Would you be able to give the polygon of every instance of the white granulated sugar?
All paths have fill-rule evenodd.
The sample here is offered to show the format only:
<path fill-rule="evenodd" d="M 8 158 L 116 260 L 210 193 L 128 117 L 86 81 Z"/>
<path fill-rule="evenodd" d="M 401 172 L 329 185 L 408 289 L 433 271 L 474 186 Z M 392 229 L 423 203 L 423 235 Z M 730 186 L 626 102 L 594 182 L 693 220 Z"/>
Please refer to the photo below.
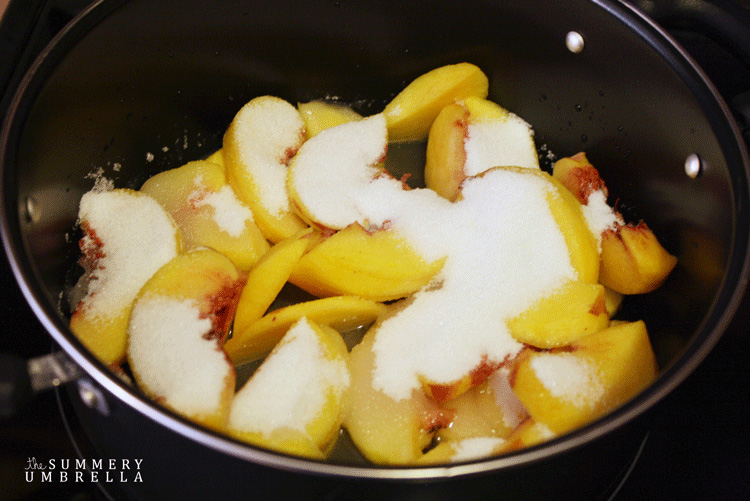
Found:
<path fill-rule="evenodd" d="M 383 322 L 376 333 L 374 386 L 397 400 L 407 398 L 413 389 L 419 387 L 419 375 L 437 383 L 451 383 L 470 373 L 485 356 L 490 363 L 500 363 L 518 353 L 523 346 L 512 338 L 505 325 L 506 320 L 516 315 L 575 275 L 564 239 L 553 218 L 545 197 L 551 185 L 538 177 L 505 170 L 494 170 L 479 178 L 468 180 L 464 186 L 464 199 L 440 210 L 406 210 L 392 216 L 393 228 L 425 254 L 447 256 L 447 260 L 437 280 L 442 286 L 418 292 L 409 306 L 397 315 Z M 411 233 L 414 228 L 428 228 L 432 236 L 425 239 L 425 233 Z"/>
<path fill-rule="evenodd" d="M 477 175 L 493 167 L 500 166 L 513 166 L 539 169 L 538 156 L 534 143 L 532 130 L 526 122 L 514 114 L 510 114 L 506 120 L 497 120 L 485 122 L 473 122 L 469 124 L 467 137 L 464 142 L 466 157 L 464 172 L 467 176 Z"/>
<path fill-rule="evenodd" d="M 239 145 L 241 162 L 258 185 L 258 195 L 262 205 L 272 214 L 277 215 L 289 210 L 289 201 L 286 188 L 287 163 L 289 151 L 296 151 L 303 142 L 305 125 L 300 113 L 288 102 L 274 98 L 257 98 L 241 109 L 235 117 L 234 139 Z"/>
<path fill-rule="evenodd" d="M 212 208 L 212 218 L 221 230 L 233 237 L 238 237 L 244 230 L 248 223 L 253 223 L 253 218 L 252 211 L 239 200 L 231 186 L 227 185 L 223 186 L 219 191 L 214 191 L 206 190 L 202 183 L 201 179 L 197 178 L 195 182 L 197 189 L 189 196 L 189 200 L 192 200 L 195 207 L 201 207 L 208 206 Z"/>
<path fill-rule="evenodd" d="M 581 205 L 584 216 L 588 226 L 595 238 L 599 247 L 599 251 L 601 251 L 601 246 L 602 234 L 606 229 L 613 228 L 618 224 L 624 224 L 622 217 L 607 204 L 606 197 L 603 190 L 596 190 L 589 194 L 587 203 Z"/>
<path fill-rule="evenodd" d="M 247 383 L 235 396 L 229 418 L 229 428 L 267 434 L 282 428 L 289 428 L 302 431 L 323 409 L 328 393 L 332 391 L 341 396 L 349 384 L 349 373 L 344 361 L 326 359 L 320 339 L 304 317 L 292 327 Z"/>
<path fill-rule="evenodd" d="M 502 367 L 491 374 L 487 379 L 489 387 L 491 388 L 496 404 L 500 407 L 502 414 L 503 422 L 507 427 L 512 429 L 518 426 L 524 419 L 528 417 L 528 413 L 523 405 L 512 390 L 509 379 L 510 371 L 507 367 Z"/>
<path fill-rule="evenodd" d="M 584 359 L 573 354 L 566 353 L 547 353 L 536 356 L 531 360 L 530 365 L 536 376 L 552 395 L 568 402 L 578 407 L 589 407 L 595 404 L 603 395 L 603 386 L 598 376 L 596 368 Z"/>
<path fill-rule="evenodd" d="M 85 223 L 102 245 L 101 250 L 102 255 L 89 275 L 88 288 L 83 304 L 89 314 L 95 317 L 117 314 L 129 305 L 145 282 L 163 265 L 177 255 L 177 231 L 170 217 L 160 205 L 151 197 L 126 190 L 90 191 L 83 195 L 79 209 L 79 221 Z M 90 234 L 83 237 L 83 250 L 95 249 L 96 243 Z"/>
<path fill-rule="evenodd" d="M 145 296 L 136 301 L 128 327 L 128 357 L 133 371 L 150 394 L 163 398 L 166 404 L 180 411 L 194 415 L 207 414 L 216 410 L 220 404 L 220 396 L 233 370 L 224 353 L 220 350 L 217 340 L 209 340 L 203 337 L 213 329 L 210 319 L 201 317 L 200 309 L 193 301 L 162 296 Z"/>
<path fill-rule="evenodd" d="M 293 161 L 290 184 L 301 202 L 315 218 L 317 222 L 329 228 L 341 229 L 355 221 L 367 227 L 368 215 L 363 213 L 359 206 L 359 202 L 366 194 L 372 181 L 383 173 L 374 165 L 384 157 L 387 146 L 386 120 L 382 113 L 361 120 L 323 130 L 314 139 L 303 144 Z M 392 178 L 387 180 L 395 189 L 400 190 L 400 182 Z M 346 147 L 346 145 L 355 145 L 358 147 Z"/>
<path fill-rule="evenodd" d="M 493 454 L 497 448 L 501 446 L 505 443 L 504 439 L 496 437 L 476 437 L 461 440 L 453 444 L 454 454 L 451 458 L 452 462 L 468 461 L 487 457 Z"/>

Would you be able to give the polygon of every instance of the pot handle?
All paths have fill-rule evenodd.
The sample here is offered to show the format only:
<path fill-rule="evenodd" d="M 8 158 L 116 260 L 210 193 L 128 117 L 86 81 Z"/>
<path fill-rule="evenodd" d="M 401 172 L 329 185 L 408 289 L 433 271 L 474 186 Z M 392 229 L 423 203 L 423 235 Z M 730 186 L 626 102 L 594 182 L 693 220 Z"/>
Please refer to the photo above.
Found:
<path fill-rule="evenodd" d="M 28 404 L 36 393 L 52 388 L 79 378 L 85 373 L 63 352 L 56 352 L 27 360 L 11 354 L 0 353 L 0 417 L 10 417 Z"/>
<path fill-rule="evenodd" d="M 684 31 L 705 35 L 733 56 L 746 68 L 750 69 L 750 7 L 739 0 L 623 0 L 639 9 L 669 31 L 673 30 Z M 732 109 L 743 129 L 746 140 L 750 144 L 750 84 L 723 96 Z"/>
<path fill-rule="evenodd" d="M 80 11 L 94 0 L 10 0 L 0 19 L 0 114 L 6 109 L 13 89 L 37 56 L 52 39 L 56 33 Z"/>

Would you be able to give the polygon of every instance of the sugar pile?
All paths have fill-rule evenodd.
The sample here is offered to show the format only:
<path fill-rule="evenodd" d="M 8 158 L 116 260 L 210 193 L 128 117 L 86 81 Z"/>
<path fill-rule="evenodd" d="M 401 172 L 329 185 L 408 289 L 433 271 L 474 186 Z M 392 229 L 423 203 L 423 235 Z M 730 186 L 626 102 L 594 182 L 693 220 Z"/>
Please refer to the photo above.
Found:
<path fill-rule="evenodd" d="M 570 403 L 579 408 L 594 405 L 603 395 L 603 386 L 599 378 L 595 367 L 582 358 L 570 353 L 544 353 L 532 358 L 530 365 L 540 382 L 549 390 L 552 395 Z"/>

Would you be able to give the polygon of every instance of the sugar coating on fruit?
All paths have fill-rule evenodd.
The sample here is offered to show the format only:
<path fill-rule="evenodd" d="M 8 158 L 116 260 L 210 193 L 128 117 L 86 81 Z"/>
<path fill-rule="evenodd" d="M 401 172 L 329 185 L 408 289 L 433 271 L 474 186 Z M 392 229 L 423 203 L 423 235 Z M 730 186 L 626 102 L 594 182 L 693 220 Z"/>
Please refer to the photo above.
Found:
<path fill-rule="evenodd" d="M 545 353 L 532 358 L 530 365 L 537 378 L 553 396 L 570 403 L 579 408 L 593 405 L 604 395 L 604 387 L 600 379 L 596 368 L 584 359 L 573 354 L 565 353 Z"/>
<path fill-rule="evenodd" d="M 320 223 L 340 228 L 356 222 L 371 231 L 389 227 L 400 235 L 428 261 L 446 258 L 442 270 L 431 284 L 411 297 L 407 307 L 378 326 L 374 345 L 375 359 L 373 386 L 397 400 L 410 398 L 412 390 L 420 387 L 420 378 L 439 384 L 451 384 L 471 373 L 484 361 L 491 365 L 499 365 L 516 355 L 523 346 L 509 334 L 505 321 L 520 313 L 567 281 L 576 279 L 565 238 L 555 222 L 547 198 L 554 186 L 544 177 L 511 169 L 493 169 L 476 178 L 468 178 L 462 185 L 462 200 L 452 203 L 428 189 L 406 190 L 400 181 L 384 175 L 374 176 L 371 163 L 386 146 L 385 122 L 381 116 L 375 115 L 362 121 L 341 125 L 323 132 L 303 145 L 291 169 L 291 178 L 300 200 Z M 347 161 L 338 163 L 343 154 Z"/>
<path fill-rule="evenodd" d="M 141 297 L 137 300 L 131 315 L 128 330 L 129 339 L 128 354 L 132 370 L 147 391 L 158 398 L 162 398 L 167 405 L 189 415 L 199 415 L 213 413 L 220 405 L 220 397 L 227 383 L 227 378 L 233 377 L 233 369 L 219 345 L 216 339 L 209 339 L 212 328 L 211 319 L 202 317 L 200 308 L 195 301 L 153 295 Z"/>
<path fill-rule="evenodd" d="M 387 146 L 386 120 L 382 113 L 346 125 L 323 130 L 311 140 L 303 144 L 293 160 L 290 185 L 317 223 L 330 228 L 341 229 L 356 221 L 366 228 L 370 225 L 369 216 L 360 203 L 374 179 L 381 178 L 394 188 L 400 189 L 401 183 L 389 177 L 374 165 L 384 158 Z M 342 146 L 356 144 L 355 148 Z"/>
<path fill-rule="evenodd" d="M 265 209 L 274 216 L 289 210 L 289 200 L 286 188 L 287 162 L 304 140 L 305 124 L 297 109 L 287 102 L 277 98 L 266 97 L 255 99 L 242 108 L 237 114 L 234 120 L 233 140 L 237 143 L 242 164 L 257 183 L 259 189 L 256 195 Z"/>
<path fill-rule="evenodd" d="M 606 203 L 606 196 L 603 190 L 595 190 L 589 194 L 586 204 L 581 205 L 582 211 L 588 226 L 595 238 L 601 253 L 601 248 L 602 234 L 605 230 L 616 227 L 619 224 L 624 224 L 622 216 Z"/>
<path fill-rule="evenodd" d="M 86 282 L 86 293 L 79 307 L 85 309 L 85 313 L 93 318 L 118 314 L 131 303 L 144 283 L 163 265 L 177 255 L 177 229 L 166 211 L 150 196 L 126 190 L 115 190 L 107 191 L 93 190 L 84 194 L 80 202 L 78 219 L 84 231 L 80 244 L 87 270 L 83 278 Z"/>
<path fill-rule="evenodd" d="M 196 189 L 190 194 L 188 200 L 190 205 L 197 208 L 204 207 L 212 207 L 212 218 L 220 229 L 233 237 L 240 236 L 248 223 L 254 223 L 252 211 L 240 202 L 231 186 L 225 184 L 219 191 L 208 190 L 203 183 L 201 176 L 197 176 L 195 180 Z"/>
<path fill-rule="evenodd" d="M 547 201 L 547 195 L 553 186 L 542 177 L 509 170 L 490 170 L 481 177 L 468 179 L 463 186 L 463 199 L 452 204 L 443 202 L 436 194 L 432 204 L 426 204 L 422 193 L 414 198 L 422 203 L 405 204 L 395 207 L 388 222 L 426 257 L 446 256 L 446 261 L 434 284 L 415 294 L 408 307 L 397 315 L 384 321 L 377 330 L 375 345 L 376 361 L 374 386 L 397 400 L 408 398 L 411 390 L 419 386 L 418 375 L 437 383 L 447 384 L 457 381 L 475 369 L 485 357 L 490 364 L 501 364 L 516 355 L 523 346 L 509 334 L 505 321 L 530 307 L 536 301 L 576 277 L 564 237 L 556 224 Z M 426 190 L 402 192 L 402 197 L 410 197 L 412 193 Z"/>
<path fill-rule="evenodd" d="M 477 175 L 493 167 L 502 166 L 514 166 L 538 169 L 538 155 L 533 140 L 533 132 L 529 124 L 515 114 L 509 113 L 505 119 L 498 120 L 471 122 L 468 126 L 464 146 L 466 157 L 464 172 L 467 176 Z"/>
<path fill-rule="evenodd" d="M 286 334 L 249 380 L 235 396 L 229 418 L 229 425 L 232 429 L 269 434 L 284 427 L 306 432 L 305 427 L 318 416 L 325 404 L 329 394 L 335 394 L 339 399 L 349 384 L 349 374 L 345 361 L 341 359 L 330 359 L 326 355 L 320 339 L 307 319 L 303 317 Z"/>
<path fill-rule="evenodd" d="M 493 454 L 495 450 L 505 443 L 504 439 L 497 437 L 477 437 L 460 440 L 453 444 L 454 454 L 451 458 L 452 462 L 468 461 L 487 457 Z"/>
<path fill-rule="evenodd" d="M 524 406 L 514 393 L 510 384 L 510 370 L 506 367 L 502 367 L 491 374 L 487 380 L 488 384 L 492 391 L 496 403 L 501 410 L 503 424 L 510 429 L 517 427 L 522 421 L 529 416 Z"/>

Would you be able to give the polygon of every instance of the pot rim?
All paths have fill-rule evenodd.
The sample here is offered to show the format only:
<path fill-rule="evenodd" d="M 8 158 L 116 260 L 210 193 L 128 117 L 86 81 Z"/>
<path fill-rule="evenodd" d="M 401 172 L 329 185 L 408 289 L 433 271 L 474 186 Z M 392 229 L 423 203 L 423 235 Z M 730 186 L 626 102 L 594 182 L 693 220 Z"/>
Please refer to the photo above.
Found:
<path fill-rule="evenodd" d="M 112 396 L 172 431 L 212 449 L 249 462 L 283 470 L 329 476 L 401 481 L 418 481 L 454 478 L 530 464 L 573 449 L 598 439 L 647 412 L 688 377 L 716 345 L 736 313 L 750 278 L 750 234 L 748 194 L 750 161 L 740 130 L 724 100 L 691 56 L 662 28 L 637 9 L 622 0 L 589 0 L 633 30 L 666 60 L 694 90 L 709 97 L 719 119 L 727 125 L 733 142 L 738 146 L 738 172 L 734 173 L 734 212 L 742 224 L 735 225 L 729 264 L 714 302 L 693 338 L 680 355 L 661 371 L 656 381 L 633 399 L 611 413 L 575 431 L 545 443 L 501 456 L 442 466 L 408 466 L 346 465 L 296 457 L 262 449 L 200 427 L 149 400 L 118 378 L 103 364 L 91 355 L 71 332 L 47 299 L 35 271 L 28 262 L 23 244 L 19 240 L 19 210 L 8 206 L 7 196 L 0 208 L 0 223 L 2 227 L 2 242 L 14 276 L 27 302 L 45 329 L 71 359 Z M 125 0 L 98 0 L 81 12 L 57 34 L 38 56 L 17 87 L 5 117 L 0 135 L 0 188 L 5 194 L 6 184 L 5 162 L 13 123 L 29 86 L 45 60 L 65 46 L 64 41 L 89 29 Z"/>

